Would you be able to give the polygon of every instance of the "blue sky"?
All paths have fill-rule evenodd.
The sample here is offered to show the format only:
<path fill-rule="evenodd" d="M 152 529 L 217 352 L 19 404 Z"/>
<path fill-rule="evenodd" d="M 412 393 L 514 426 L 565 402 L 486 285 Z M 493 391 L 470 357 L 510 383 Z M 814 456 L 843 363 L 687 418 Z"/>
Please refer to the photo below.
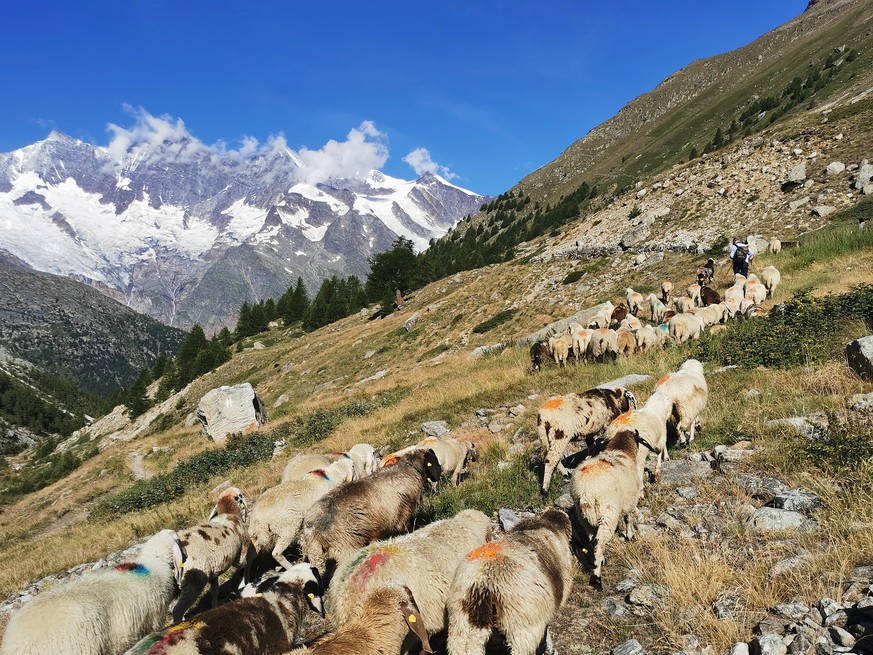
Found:
<path fill-rule="evenodd" d="M 0 31 L 0 152 L 10 151 L 43 138 L 54 128 L 101 146 L 110 143 L 109 123 L 130 129 L 149 115 L 184 121 L 186 129 L 204 143 L 240 148 L 244 136 L 263 142 L 282 133 L 290 147 L 318 150 L 331 140 L 345 141 L 350 132 L 370 120 L 389 155 L 384 172 L 409 179 L 415 175 L 406 158 L 420 170 L 436 167 L 458 184 L 485 194 L 499 194 L 545 163 L 626 104 L 690 62 L 741 47 L 803 12 L 808 0 L 736 0 L 714 3 L 697 0 L 604 2 L 503 0 L 423 2 L 394 1 L 344 2 L 133 0 L 7 3 Z"/>

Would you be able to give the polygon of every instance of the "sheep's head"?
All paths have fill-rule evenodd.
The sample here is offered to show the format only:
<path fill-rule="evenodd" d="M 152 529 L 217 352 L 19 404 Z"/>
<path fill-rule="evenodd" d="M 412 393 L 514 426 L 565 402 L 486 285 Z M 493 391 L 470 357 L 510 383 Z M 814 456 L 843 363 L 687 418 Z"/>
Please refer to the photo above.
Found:
<path fill-rule="evenodd" d="M 428 448 L 424 452 L 424 464 L 425 472 L 429 480 L 433 482 L 438 482 L 442 475 L 442 468 L 436 454 L 433 450 Z"/>

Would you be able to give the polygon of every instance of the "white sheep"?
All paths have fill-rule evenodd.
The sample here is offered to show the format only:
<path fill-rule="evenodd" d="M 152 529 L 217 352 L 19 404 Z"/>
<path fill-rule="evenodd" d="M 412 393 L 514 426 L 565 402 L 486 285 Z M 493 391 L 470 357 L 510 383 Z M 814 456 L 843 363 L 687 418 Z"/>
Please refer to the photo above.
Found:
<path fill-rule="evenodd" d="M 650 306 L 652 321 L 658 323 L 662 322 L 667 309 L 664 303 L 654 294 L 650 294 L 647 298 Z"/>
<path fill-rule="evenodd" d="M 449 436 L 441 437 L 428 437 L 414 445 L 394 452 L 388 455 L 383 459 L 383 463 L 394 460 L 414 450 L 425 450 L 430 449 L 434 451 L 441 466 L 443 476 L 451 479 L 453 484 L 458 485 L 460 475 L 465 469 L 466 463 L 478 461 L 478 454 L 474 443 L 467 441 L 461 441 Z"/>
<path fill-rule="evenodd" d="M 774 253 L 779 253 L 782 249 L 782 243 L 778 238 L 774 237 L 769 240 L 768 248 L 769 252 Z"/>
<path fill-rule="evenodd" d="M 282 553 L 299 538 L 303 525 L 304 515 L 320 498 L 342 483 L 351 480 L 353 473 L 353 464 L 350 459 L 339 459 L 325 469 L 308 473 L 301 479 L 280 484 L 265 491 L 254 504 L 249 521 L 249 539 L 254 552 L 247 555 L 245 580 L 249 582 L 252 564 L 257 554 L 269 552 L 288 571 L 293 565 Z"/>
<path fill-rule="evenodd" d="M 608 359 L 614 361 L 617 357 L 618 353 L 617 332 L 608 328 L 599 328 L 592 333 L 592 337 L 589 346 L 589 350 L 591 357 L 594 361 L 604 362 Z"/>
<path fill-rule="evenodd" d="M 699 306 L 702 304 L 701 299 L 701 285 L 697 283 L 693 283 L 687 288 L 688 296 L 692 301 L 693 306 Z"/>
<path fill-rule="evenodd" d="M 637 402 L 632 393 L 623 387 L 612 389 L 594 388 L 580 394 L 573 394 L 549 398 L 539 409 L 537 416 L 537 431 L 546 451 L 542 489 L 544 494 L 548 492 L 553 471 L 557 467 L 563 472 L 563 467 L 559 465 L 571 441 L 584 438 L 590 453 L 593 449 L 595 437 L 618 415 L 626 411 Z"/>
<path fill-rule="evenodd" d="M 754 304 L 761 304 L 767 299 L 768 293 L 767 288 L 756 279 L 753 280 L 751 275 L 745 284 L 745 299 Z"/>
<path fill-rule="evenodd" d="M 619 356 L 629 356 L 634 353 L 636 346 L 636 339 L 634 333 L 628 329 L 620 329 L 616 331 L 616 349 Z"/>
<path fill-rule="evenodd" d="M 720 304 L 710 305 L 699 310 L 696 315 L 703 321 L 704 325 L 708 327 L 717 323 L 724 323 L 731 315 L 730 308 L 724 303 L 718 303 Z"/>
<path fill-rule="evenodd" d="M 704 328 L 704 324 L 701 318 L 695 314 L 682 314 L 680 313 L 671 318 L 668 324 L 669 328 L 670 336 L 675 343 L 680 344 L 693 339 L 699 338 L 702 333 Z"/>
<path fill-rule="evenodd" d="M 163 624 L 170 603 L 174 597 L 183 570 L 184 552 L 175 531 L 165 529 L 150 538 L 135 561 L 62 583 L 43 591 L 13 615 L 6 629 L 0 649 L 0 655 L 116 655 L 123 652 L 137 640 Z"/>
<path fill-rule="evenodd" d="M 187 554 L 187 558 L 180 586 L 179 597 L 173 609 L 173 622 L 181 622 L 185 613 L 194 603 L 200 595 L 208 582 L 211 588 L 212 608 L 216 607 L 218 600 L 218 577 L 232 567 L 240 567 L 247 542 L 247 502 L 239 488 L 231 487 L 222 491 L 208 522 L 179 532 L 179 539 Z"/>
<path fill-rule="evenodd" d="M 660 345 L 661 342 L 655 328 L 651 326 L 644 326 L 635 331 L 636 347 L 636 351 L 642 353 Z"/>
<path fill-rule="evenodd" d="M 630 313 L 635 315 L 639 313 L 641 307 L 644 301 L 642 294 L 635 292 L 631 287 L 627 287 L 625 296 L 627 303 L 628 310 Z"/>
<path fill-rule="evenodd" d="M 501 633 L 513 655 L 534 655 L 545 638 L 546 629 L 569 596 L 572 585 L 574 566 L 569 544 L 572 532 L 570 518 L 560 510 L 548 509 L 536 517 L 524 519 L 499 539 L 474 549 L 457 568 L 446 607 L 449 616 L 448 655 L 484 655 L 489 639 L 494 631 Z"/>
<path fill-rule="evenodd" d="M 301 629 L 307 608 L 323 614 L 321 582 L 314 569 L 307 564 L 297 564 L 276 578 L 267 590 L 250 597 L 245 597 L 197 615 L 196 619 L 177 624 L 148 636 L 127 651 L 124 655 L 225 655 L 229 653 L 249 653 L 261 655 L 282 655 L 292 647 Z"/>
<path fill-rule="evenodd" d="M 766 289 L 768 298 L 772 298 L 775 292 L 776 287 L 781 283 L 781 274 L 774 266 L 770 265 L 765 268 L 762 272 L 762 281 Z"/>
<path fill-rule="evenodd" d="M 445 613 L 446 601 L 455 571 L 470 551 L 490 540 L 492 531 L 490 519 L 480 511 L 467 509 L 451 518 L 437 521 L 409 534 L 370 544 L 362 549 L 337 569 L 331 581 L 326 600 L 328 612 L 334 625 L 338 626 L 352 620 L 360 600 L 368 591 L 393 581 L 399 582 L 411 590 L 415 598 L 427 632 L 432 634 L 446 628 Z"/>
<path fill-rule="evenodd" d="M 572 341 L 569 335 L 563 334 L 551 337 L 548 342 L 549 348 L 552 353 L 556 363 L 563 367 L 566 364 L 569 353 L 572 346 Z"/>
<path fill-rule="evenodd" d="M 643 469 L 645 458 L 640 456 L 640 450 L 647 447 L 645 440 L 636 430 L 624 429 L 617 432 L 609 442 L 605 450 L 592 459 L 586 460 L 575 469 L 571 478 L 571 494 L 580 524 L 594 545 L 594 566 L 590 582 L 596 589 L 602 589 L 601 577 L 605 548 L 615 531 L 621 519 L 625 518 L 625 533 L 628 538 L 634 537 L 634 513 L 643 492 Z"/>
<path fill-rule="evenodd" d="M 661 300 L 663 304 L 667 305 L 669 302 L 669 296 L 673 289 L 673 285 L 672 282 L 666 280 L 662 282 L 661 289 Z"/>
<path fill-rule="evenodd" d="M 689 313 L 695 306 L 694 300 L 688 296 L 681 296 L 674 298 L 673 303 L 675 308 L 677 312 L 682 313 Z"/>
<path fill-rule="evenodd" d="M 667 448 L 667 424 L 674 406 L 672 400 L 667 396 L 653 393 L 642 407 L 624 413 L 615 418 L 606 429 L 606 438 L 611 441 L 615 435 L 623 430 L 635 431 L 645 440 L 649 447 L 640 451 L 639 455 L 644 464 L 651 450 L 656 456 L 655 477 L 659 479 L 661 472 L 661 465 L 663 460 L 669 460 L 669 454 Z"/>
<path fill-rule="evenodd" d="M 632 315 L 628 315 L 625 319 L 623 319 L 619 325 L 619 329 L 629 330 L 630 331 L 639 329 L 643 325 L 641 321 L 636 317 Z"/>
<path fill-rule="evenodd" d="M 745 278 L 741 281 L 735 281 L 734 285 L 725 290 L 724 297 L 724 302 L 730 309 L 733 314 L 741 311 L 741 305 L 744 300 L 745 292 Z"/>
<path fill-rule="evenodd" d="M 699 424 L 699 416 L 706 407 L 708 400 L 708 385 L 705 378 L 702 363 L 695 359 L 689 359 L 674 373 L 669 374 L 661 378 L 656 385 L 653 396 L 661 394 L 669 398 L 672 405 L 671 413 L 676 423 L 681 443 L 691 443 L 695 437 L 695 426 Z"/>
<path fill-rule="evenodd" d="M 377 468 L 378 462 L 373 445 L 362 443 L 354 446 L 347 451 L 327 454 L 298 454 L 289 461 L 283 472 L 281 483 L 300 479 L 309 472 L 326 468 L 336 461 L 342 458 L 349 458 L 354 465 L 355 472 L 354 479 L 358 479 L 372 473 Z"/>
<path fill-rule="evenodd" d="M 589 346 L 593 332 L 593 330 L 585 328 L 581 328 L 572 333 L 571 337 L 573 345 L 573 351 L 577 361 L 582 359 L 585 355 Z"/>

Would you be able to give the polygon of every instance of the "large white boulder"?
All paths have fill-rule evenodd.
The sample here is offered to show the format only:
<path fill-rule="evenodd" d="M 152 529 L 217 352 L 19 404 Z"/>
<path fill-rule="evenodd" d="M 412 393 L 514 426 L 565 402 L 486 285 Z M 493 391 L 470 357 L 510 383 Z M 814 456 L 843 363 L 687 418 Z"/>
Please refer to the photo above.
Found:
<path fill-rule="evenodd" d="M 196 411 L 196 415 L 207 435 L 217 443 L 222 444 L 228 435 L 237 432 L 247 433 L 256 429 L 266 422 L 266 411 L 262 402 L 255 392 L 251 384 L 246 382 L 235 386 L 223 386 L 212 390 L 203 396 Z"/>

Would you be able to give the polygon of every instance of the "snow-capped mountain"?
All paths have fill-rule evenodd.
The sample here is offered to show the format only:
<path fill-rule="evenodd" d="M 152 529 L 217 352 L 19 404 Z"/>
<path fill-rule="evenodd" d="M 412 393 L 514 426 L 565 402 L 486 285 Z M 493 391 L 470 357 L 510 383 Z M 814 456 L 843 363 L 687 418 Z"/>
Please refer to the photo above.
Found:
<path fill-rule="evenodd" d="M 115 141 L 108 147 L 95 146 L 54 131 L 45 140 L 0 156 L 0 257 L 41 271 L 70 276 L 93 285 L 134 308 L 173 326 L 189 327 L 196 322 L 209 329 L 233 324 L 241 302 L 279 296 L 300 275 L 312 292 L 330 274 L 367 276 L 369 255 L 387 249 L 399 234 L 412 240 L 419 250 L 426 248 L 430 239 L 442 236 L 464 216 L 475 212 L 485 199 L 429 172 L 413 181 L 398 180 L 373 169 L 364 179 L 334 179 L 316 185 L 302 181 L 300 156 L 284 144 L 245 158 L 232 151 L 224 155 L 192 138 L 169 139 L 157 144 L 130 144 L 119 154 Z"/>

